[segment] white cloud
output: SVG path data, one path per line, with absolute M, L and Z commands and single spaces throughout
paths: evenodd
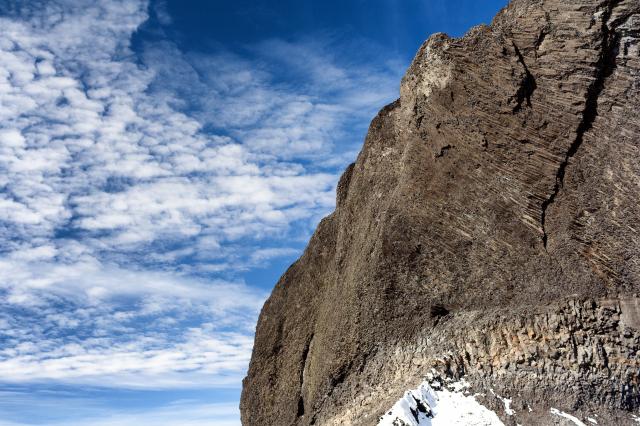
M 200 426 L 240 426 L 238 404 L 222 402 L 218 403 L 210 403 L 198 400 L 176 400 L 160 406 L 154 406 L 142 409 L 130 408 L 115 409 L 98 404 L 93 400 L 70 397 L 57 397 L 45 394 L 33 395 L 25 395 L 18 392 L 5 392 L 0 393 L 3 400 L 3 405 L 14 404 L 21 408 L 28 407 L 32 410 L 34 406 L 43 407 L 50 413 L 46 424 L 50 426 Z M 0 426 L 23 426 L 44 424 L 40 421 L 27 421 L 23 422 L 0 419 Z M 61 410 L 71 414 L 62 421 L 54 420 Z
M 253 48 L 250 59 L 227 51 L 209 55 L 184 52 L 169 40 L 144 43 L 142 54 L 131 49 L 131 36 L 149 18 L 147 0 L 56 0 L 27 2 L 0 17 L 0 195 L 0 380 L 16 383 L 49 382 L 107 386 L 161 388 L 239 384 L 249 356 L 255 319 L 266 294 L 237 280 L 238 273 L 277 257 L 293 255 L 296 242 L 307 238 L 312 226 L 333 207 L 336 178 L 362 141 L 350 129 L 367 121 L 376 108 L 395 97 L 397 75 L 386 68 L 373 68 L 364 64 L 344 63 L 319 42 L 294 43 L 271 40 Z M 153 11 L 163 26 L 172 24 L 165 3 L 158 3 Z M 276 75 L 283 63 L 295 76 L 295 85 Z M 125 416 L 112 424 L 140 424 Z
M 64 423 L 65 426 L 152 426 L 210 426 L 214 424 L 218 426 L 240 426 L 237 404 L 206 404 L 202 403 L 196 404 L 187 402 L 175 404 L 164 408 L 134 413 L 119 413 L 107 415 L 106 418 L 88 418 L 76 423 Z
M 217 332 L 213 335 L 202 329 L 193 329 L 185 342 L 176 342 L 169 348 L 153 348 L 159 343 L 152 338 L 146 339 L 138 337 L 140 341 L 115 344 L 110 338 L 98 339 L 88 339 L 81 344 L 69 343 L 54 347 L 59 341 L 46 341 L 35 344 L 26 343 L 1 351 L 0 356 L 5 360 L 0 360 L 0 373 L 6 383 L 40 383 L 53 380 L 60 383 L 138 389 L 185 388 L 227 386 L 237 387 L 249 358 L 252 342 L 251 336 L 246 334 Z M 44 343 L 53 350 L 42 351 Z M 88 342 L 93 346 L 87 347 Z
M 83 263 L 66 265 L 49 261 L 55 251 L 50 247 L 43 246 L 20 254 L 0 263 L 0 275 L 5 276 L 5 294 L 0 305 L 0 334 L 4 343 L 0 351 L 0 375 L 4 382 L 19 383 L 55 381 L 65 383 L 131 388 L 150 388 L 237 385 L 248 362 L 252 341 L 253 321 L 265 297 L 264 293 L 240 283 L 213 281 L 204 282 L 170 273 L 135 271 L 110 268 L 89 259 Z M 28 270 L 21 262 L 42 259 L 38 266 Z

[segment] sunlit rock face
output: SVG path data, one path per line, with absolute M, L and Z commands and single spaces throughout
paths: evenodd
M 487 26 L 478 26 L 458 40 L 436 33 L 420 49 L 402 81 L 399 100 L 382 109 L 371 125 L 362 152 L 339 181 L 336 211 L 321 222 L 302 257 L 280 279 L 260 316 L 250 369 L 244 383 L 241 407 L 244 425 L 372 425 L 409 390 L 419 385 L 430 370 L 453 380 L 465 378 L 477 400 L 496 413 L 504 424 L 560 424 L 573 421 L 558 412 L 587 423 L 588 417 L 602 424 L 631 424 L 640 407 L 639 373 L 640 325 L 640 135 L 640 3 L 636 0 L 515 0 Z M 503 399 L 512 400 L 511 415 L 503 408 Z

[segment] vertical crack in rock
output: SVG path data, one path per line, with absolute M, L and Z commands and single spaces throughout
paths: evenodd
M 518 61 L 523 67 L 525 71 L 525 75 L 516 94 L 517 105 L 513 107 L 513 113 L 519 112 L 522 108 L 522 104 L 526 99 L 526 104 L 529 108 L 531 105 L 531 97 L 536 89 L 537 87 L 536 80 L 530 72 L 518 47 L 512 42 Z
M 307 360 L 314 335 L 312 334 L 304 348 L 302 353 L 301 362 L 302 367 L 300 371 L 300 393 L 298 401 L 297 414 L 297 418 L 304 416 L 305 411 L 304 404 L 303 388 L 304 386 L 304 377 L 307 366 Z
M 538 50 L 546 38 L 547 34 L 547 33 L 544 29 L 542 30 L 541 30 L 535 43 L 534 47 L 536 51 Z
M 352 358 L 348 363 L 341 365 L 333 375 L 329 377 L 329 382 L 330 384 L 328 392 L 324 395 L 314 411 L 312 416 L 309 422 L 310 425 L 314 425 L 316 422 L 316 417 L 321 411 L 327 401 L 331 396 L 336 388 L 345 381 L 351 370 L 354 362 Z
M 602 41 L 600 54 L 595 67 L 595 78 L 587 90 L 585 105 L 576 133 L 576 137 L 566 153 L 564 159 L 557 170 L 552 194 L 541 205 L 541 216 L 542 240 L 545 251 L 547 248 L 548 234 L 546 228 L 546 216 L 548 207 L 553 204 L 560 190 L 563 186 L 566 168 L 571 158 L 576 154 L 584 139 L 584 135 L 592 126 L 598 114 L 598 100 L 607 78 L 612 74 L 616 67 L 616 59 L 619 40 L 619 35 L 615 30 L 615 26 L 609 27 L 609 21 L 615 7 L 621 0 L 612 0 L 607 3 L 607 9 L 603 12 L 602 23 Z

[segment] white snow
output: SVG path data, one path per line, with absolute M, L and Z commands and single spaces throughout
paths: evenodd
M 507 398 L 503 398 L 499 395 L 496 394 L 493 390 L 494 389 L 490 389 L 491 393 L 503 402 L 505 409 L 505 413 L 510 416 L 511 416 L 515 415 L 515 411 L 511 408 L 512 399 Z M 528 411 L 531 411 L 530 407 Z
M 577 418 L 569 414 L 559 410 L 555 408 L 551 408 L 550 411 L 552 414 L 563 417 L 573 422 L 575 425 L 580 426 L 586 426 L 584 423 Z
M 591 422 L 592 423 L 597 425 L 598 424 L 597 420 L 591 417 L 587 417 L 587 421 Z
M 512 400 L 513 399 L 502 398 L 505 408 L 505 413 L 510 416 L 514 415 L 515 413 L 516 412 L 512 409 L 510 407 Z
M 438 381 L 425 381 L 416 389 L 408 391 L 379 421 L 378 426 L 449 426 L 454 425 L 477 426 L 505 426 L 495 413 L 482 405 L 471 394 L 465 394 L 465 390 L 469 385 L 463 380 L 458 382 L 450 383 L 444 388 Z

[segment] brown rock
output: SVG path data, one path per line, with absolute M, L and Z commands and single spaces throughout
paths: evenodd
M 550 424 L 547 411 L 552 406 L 579 416 L 600 412 L 599 424 L 630 424 L 630 413 L 640 409 L 638 303 L 640 284 L 640 8 L 639 0 L 515 0 L 487 26 L 478 26 L 458 40 L 436 33 L 420 49 L 401 83 L 401 99 L 382 109 L 372 123 L 359 158 L 339 180 L 336 211 L 321 222 L 302 257 L 282 276 L 260 315 L 249 373 L 244 382 L 241 407 L 243 425 L 371 424 L 432 367 L 449 376 L 464 376 L 477 387 L 517 398 L 535 409 L 505 419 L 505 423 Z M 485 401 L 500 413 L 499 401 Z

